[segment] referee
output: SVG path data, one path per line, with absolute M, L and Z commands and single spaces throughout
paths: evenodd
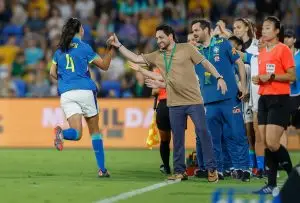
M 262 34 L 263 39 L 266 43 L 266 48 L 261 49 L 258 57 L 259 67 L 259 71 L 258 75 L 252 78 L 253 83 L 259 85 L 259 92 L 260 96 L 258 104 L 258 123 L 260 134 L 265 141 L 267 147 L 265 151 L 266 166 L 269 168 L 267 185 L 254 193 L 262 194 L 271 194 L 277 185 L 277 174 L 278 166 L 281 165 L 289 176 L 292 170 L 292 163 L 288 151 L 284 146 L 280 144 L 280 139 L 284 131 L 288 127 L 290 115 L 289 105 L 290 83 L 295 80 L 295 64 L 292 52 L 288 47 L 282 43 L 284 36 L 284 31 L 279 19 L 273 16 L 269 16 L 263 21 Z

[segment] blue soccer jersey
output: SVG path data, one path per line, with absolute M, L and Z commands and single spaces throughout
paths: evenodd
M 53 63 L 57 65 L 58 85 L 58 93 L 59 95 L 65 92 L 72 90 L 88 90 L 97 91 L 97 86 L 91 78 L 90 73 L 88 68 L 88 64 L 98 57 L 100 56 L 95 53 L 89 45 L 83 42 L 79 38 L 73 37 L 71 44 L 71 48 L 66 52 L 64 52 L 60 49 L 56 50 L 53 57 Z
M 291 89 L 291 91 L 290 95 L 292 96 L 296 96 L 300 95 L 300 52 L 298 49 L 294 56 L 295 64 L 296 65 L 295 70 L 296 74 L 296 78 L 295 82 L 294 82 L 290 85 Z
M 206 57 L 206 59 L 210 61 L 215 67 L 219 73 L 223 76 L 226 83 L 228 91 L 225 95 L 222 95 L 221 91 L 217 91 L 217 82 L 216 78 L 211 75 L 211 73 L 205 71 L 205 70 L 201 64 L 196 65 L 196 73 L 198 76 L 200 84 L 202 96 L 203 96 L 204 102 L 206 104 L 233 98 L 236 98 L 238 93 L 238 89 L 235 76 L 235 62 L 239 59 L 239 55 L 232 52 L 232 47 L 229 41 L 223 38 L 212 38 L 210 45 L 207 47 L 199 47 L 199 52 Z

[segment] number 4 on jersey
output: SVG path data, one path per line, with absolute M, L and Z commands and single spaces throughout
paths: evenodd
M 66 54 L 66 60 L 67 62 L 66 69 L 70 69 L 73 73 L 75 70 L 74 63 L 72 57 L 68 54 Z

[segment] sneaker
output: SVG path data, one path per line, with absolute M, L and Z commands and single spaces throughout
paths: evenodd
M 241 179 L 243 175 L 243 171 L 238 169 L 239 170 L 234 170 L 232 173 L 232 178 L 235 179 Z
M 54 144 L 56 148 L 58 151 L 62 151 L 63 149 L 63 141 L 62 128 L 59 126 L 58 126 L 54 129 L 55 135 Z
M 101 178 L 108 177 L 106 178 L 110 177 L 110 175 L 107 169 L 104 173 L 100 168 L 98 172 L 98 177 Z
M 219 172 L 218 173 L 218 179 L 220 180 L 224 180 L 224 176 L 223 173 Z
M 168 180 L 175 180 L 173 181 L 178 180 L 184 181 L 182 180 L 188 180 L 188 176 L 186 172 L 182 173 L 176 173 L 171 176 L 168 177 Z
M 210 170 L 212 171 L 208 171 L 208 182 L 216 182 L 214 183 L 218 182 L 219 178 L 218 179 L 218 174 L 217 170 Z
M 170 167 L 166 167 L 162 164 L 161 166 L 160 164 L 160 170 L 163 174 L 167 174 L 167 175 L 171 174 Z
M 199 178 L 207 178 L 208 176 L 208 171 L 207 170 L 199 169 L 195 171 L 194 175 Z
M 243 171 L 242 178 L 240 179 L 244 182 L 250 182 L 250 178 L 251 174 L 249 171 Z
M 252 192 L 255 194 L 272 194 L 273 190 L 277 187 L 269 186 L 271 185 L 267 185 L 263 187 L 259 190 Z

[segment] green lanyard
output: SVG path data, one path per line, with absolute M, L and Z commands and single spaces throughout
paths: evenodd
M 169 63 L 167 60 L 166 51 L 164 53 L 164 61 L 167 75 L 171 69 L 172 64 L 172 60 L 176 49 L 176 44 L 175 44 L 172 50 L 171 55 L 169 59 Z
M 211 49 L 212 46 L 215 46 L 213 45 L 215 41 L 215 38 L 212 38 L 210 44 L 209 43 L 208 57 L 206 55 L 203 50 L 204 49 L 203 46 L 197 49 L 201 52 L 201 53 L 204 57 L 205 55 L 205 58 L 209 61 L 210 61 Z
M 211 47 L 212 46 L 209 46 L 208 57 L 206 55 L 203 50 L 204 48 L 203 47 L 199 48 L 199 50 L 204 57 L 205 55 L 205 58 L 209 61 L 210 61 Z

